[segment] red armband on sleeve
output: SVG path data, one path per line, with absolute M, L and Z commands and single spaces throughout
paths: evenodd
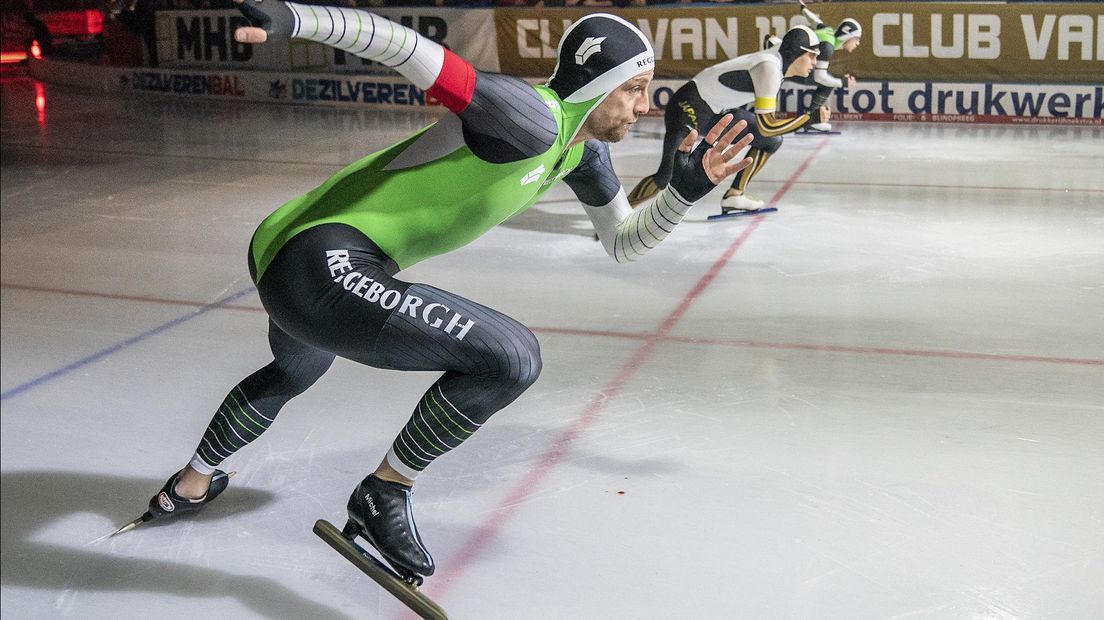
M 460 113 L 470 104 L 475 84 L 475 73 L 472 65 L 446 48 L 444 48 L 444 55 L 442 68 L 434 83 L 426 92 L 431 96 L 439 101 L 448 109 L 454 113 Z

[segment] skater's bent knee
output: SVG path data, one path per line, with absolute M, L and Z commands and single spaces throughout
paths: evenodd
M 521 386 L 527 387 L 533 384 L 539 376 L 542 369 L 542 360 L 538 341 L 531 331 L 526 328 L 523 338 L 518 339 L 516 346 L 517 359 L 513 361 L 510 375 L 513 382 Z
M 281 357 L 265 368 L 268 381 L 279 391 L 286 393 L 292 396 L 300 394 L 313 385 L 329 368 L 333 360 L 333 355 L 317 356 L 307 356 L 306 355 Z
M 539 344 L 535 336 L 527 328 L 521 327 L 516 333 L 511 334 L 501 351 L 497 356 L 499 367 L 495 374 L 503 382 L 519 388 L 524 389 L 533 384 L 538 378 L 542 368 L 542 362 Z

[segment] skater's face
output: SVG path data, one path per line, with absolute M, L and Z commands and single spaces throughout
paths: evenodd
M 623 139 L 629 129 L 640 117 L 648 112 L 650 107 L 648 92 L 648 86 L 654 75 L 653 70 L 640 74 L 626 81 L 611 93 L 607 97 L 588 117 L 580 134 L 583 139 L 593 138 L 606 142 L 617 142 Z
M 861 39 L 856 37 L 849 39 L 843 43 L 841 47 L 844 51 L 851 52 L 858 48 L 860 44 Z
M 809 75 L 815 64 L 817 57 L 817 53 L 813 52 L 806 52 L 794 60 L 787 69 L 786 77 L 804 77 Z

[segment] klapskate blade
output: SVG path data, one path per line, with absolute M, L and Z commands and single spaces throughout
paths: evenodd
M 111 534 L 109 536 L 115 536 L 127 532 L 148 521 L 152 518 L 152 514 L 147 511 L 144 514 L 123 526 Z
M 715 214 L 707 217 L 707 221 L 713 221 L 760 215 L 768 213 L 777 212 L 778 209 L 774 207 L 768 207 L 755 210 L 730 212 L 725 214 Z
M 318 519 L 312 530 L 329 545 L 357 567 L 374 581 L 425 620 L 447 620 L 447 614 L 443 609 L 413 586 L 407 583 L 385 564 L 345 537 L 337 528 L 327 521 Z

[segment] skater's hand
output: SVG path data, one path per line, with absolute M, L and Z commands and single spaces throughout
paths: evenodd
M 854 87 L 856 83 L 856 77 L 850 74 L 845 74 L 845 78 L 848 88 Z
M 234 40 L 240 43 L 251 43 L 256 44 L 263 43 L 270 39 L 287 39 L 291 37 L 294 26 L 294 18 L 289 8 L 281 0 L 232 0 L 237 8 L 250 22 L 250 26 L 237 28 L 234 33 Z
M 693 202 L 704 196 L 723 180 L 752 163 L 751 158 L 731 161 L 754 140 L 754 135 L 747 131 L 747 122 L 742 120 L 732 124 L 733 114 L 726 114 L 711 128 L 702 141 L 695 146 L 698 140 L 697 130 L 692 130 L 679 146 L 674 159 L 675 168 L 670 184 L 686 200 Z
M 725 131 L 732 119 L 732 115 L 728 114 L 720 120 L 707 134 L 699 149 L 708 144 L 713 146 L 703 151 L 702 166 L 711 183 L 715 185 L 752 163 L 752 158 L 745 158 L 734 163 L 729 162 L 754 140 L 754 134 L 745 131 L 747 124 L 745 120 L 740 120 Z M 679 147 L 679 151 L 689 153 L 697 138 L 697 133 L 694 129 Z M 744 135 L 739 140 L 735 139 L 742 134 Z

